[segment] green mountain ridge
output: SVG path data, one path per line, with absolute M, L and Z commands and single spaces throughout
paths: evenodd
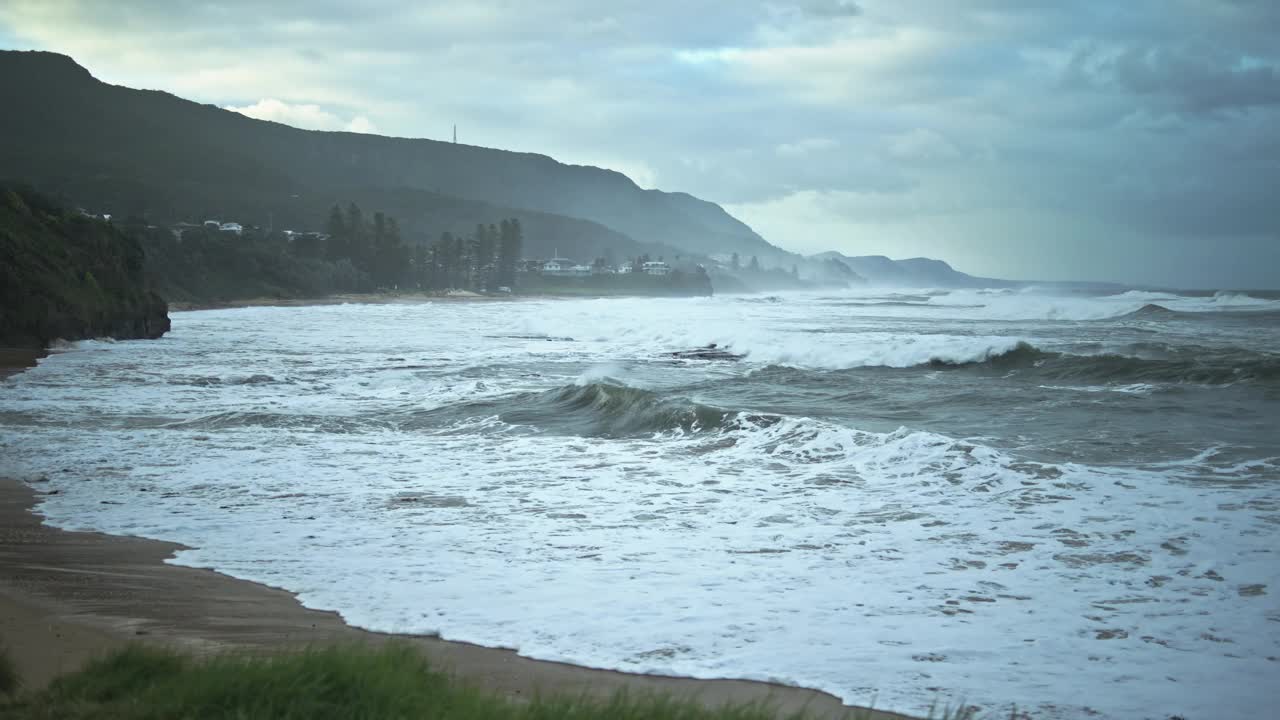
M 313 227 L 325 206 L 352 200 L 400 218 L 407 235 L 426 238 L 447 230 L 455 232 L 506 217 L 518 217 L 526 228 L 530 253 L 549 254 L 553 249 L 585 261 L 610 249 L 620 256 L 642 254 L 782 253 L 717 205 L 683 194 L 641 189 L 623 174 L 600 168 L 562 164 L 551 157 L 428 140 L 300 129 L 185 100 L 161 91 L 139 90 L 102 83 L 67 56 L 44 52 L 0 51 L 0 94 L 20 100 L 20 112 L 0 113 L 0 172 L 97 210 L 136 215 L 158 222 L 218 218 L 278 227 Z

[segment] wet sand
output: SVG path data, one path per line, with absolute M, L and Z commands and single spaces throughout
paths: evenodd
M 28 687 L 40 687 L 57 675 L 74 669 L 92 657 L 132 641 L 163 644 L 197 652 L 213 650 L 279 650 L 332 642 L 382 643 L 396 638 L 417 645 L 437 666 L 449 669 L 465 681 L 518 697 L 550 692 L 608 695 L 624 687 L 631 692 L 658 692 L 693 698 L 710 705 L 768 700 L 784 713 L 806 708 L 814 718 L 843 717 L 853 711 L 828 694 L 751 681 L 683 679 L 620 673 L 523 658 L 514 652 L 425 637 L 371 633 L 347 626 L 337 614 L 306 609 L 290 593 L 209 571 L 165 564 L 178 545 L 136 538 L 60 530 L 44 525 L 32 510 L 38 498 L 37 490 L 14 480 L 0 479 L 0 642 L 8 647 Z M 866 720 L 891 720 L 903 716 L 873 712 Z
M 0 347 L 0 381 L 7 377 L 25 370 L 36 365 L 40 359 L 48 354 L 48 350 L 42 350 L 22 348 L 8 348 Z

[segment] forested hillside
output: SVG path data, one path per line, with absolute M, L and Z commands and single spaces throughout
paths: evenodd
M 56 339 L 70 340 L 105 336 L 117 338 L 156 338 L 170 328 L 166 302 L 149 289 L 144 270 L 144 252 L 137 242 L 108 223 L 62 208 L 27 188 L 0 185 L 0 347 L 41 347 Z
M 524 223 L 530 251 L 590 258 L 610 249 L 622 256 L 649 253 L 655 256 L 737 251 L 761 255 L 780 252 L 716 205 L 682 194 L 643 190 L 619 173 L 591 167 L 569 166 L 547 157 L 427 140 L 301 130 L 163 94 L 103 84 L 69 58 L 46 52 L 0 52 L 0 95 L 22 99 L 23 112 L 0 113 L 0 165 L 8 176 L 24 178 L 101 212 L 145 217 L 154 222 L 234 217 L 237 221 L 268 227 L 298 226 L 332 203 L 347 200 L 382 208 L 400 218 L 404 233 L 432 235 L 517 216 Z

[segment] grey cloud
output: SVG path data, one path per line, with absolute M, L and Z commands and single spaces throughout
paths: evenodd
M 851 17 L 860 15 L 862 10 L 859 4 L 853 0 L 801 0 L 799 7 L 806 13 L 822 17 Z
M 1087 52 L 1078 56 L 1070 68 L 1074 80 L 1102 86 L 1113 86 L 1141 96 L 1146 96 L 1189 112 L 1207 112 L 1227 109 L 1246 108 L 1280 103 L 1280 74 L 1275 67 L 1225 52 L 1199 48 L 1129 48 L 1114 56 L 1092 62 Z

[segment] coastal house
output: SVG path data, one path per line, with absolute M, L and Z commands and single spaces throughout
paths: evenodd
M 642 269 L 645 274 L 660 276 L 664 276 L 671 273 L 672 269 L 667 263 L 660 261 L 650 261 L 643 264 Z
M 574 265 L 568 269 L 568 275 L 575 277 L 584 277 L 592 275 L 592 270 L 591 266 L 578 264 L 579 265 Z
M 240 236 L 243 232 L 243 227 L 241 224 L 233 222 L 220 224 L 219 230 L 223 232 L 229 232 Z
M 560 257 L 558 255 L 543 263 L 541 270 L 543 275 L 560 276 L 570 276 L 574 274 L 573 269 L 575 265 L 573 261 L 567 258 Z

